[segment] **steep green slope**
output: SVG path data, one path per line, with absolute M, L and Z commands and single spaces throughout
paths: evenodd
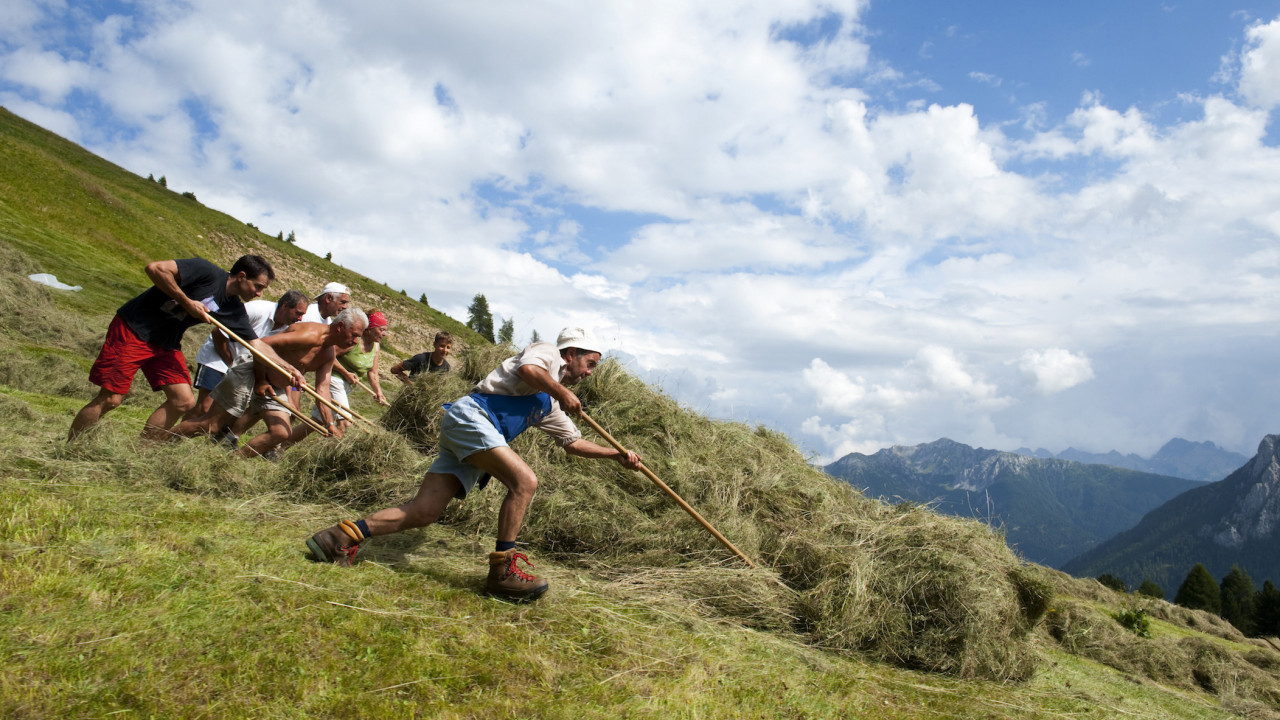
M 149 285 L 142 269 L 149 261 L 199 255 L 227 266 L 239 255 L 258 252 L 274 264 L 278 276 L 267 297 L 275 297 L 292 286 L 314 295 L 327 280 L 342 281 L 353 289 L 353 302 L 364 308 L 379 307 L 388 313 L 392 331 L 385 347 L 394 354 L 414 353 L 430 347 L 429 337 L 440 328 L 459 335 L 459 348 L 481 340 L 464 325 L 385 286 L 270 236 L 181 194 L 114 165 L 0 108 L 0 242 L 20 252 L 34 272 L 51 272 L 67 284 L 84 286 L 83 292 L 57 294 L 57 306 L 73 313 L 99 318 L 104 333 L 107 320 L 117 307 Z

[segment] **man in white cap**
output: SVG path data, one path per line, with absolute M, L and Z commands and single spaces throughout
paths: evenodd
M 638 469 L 641 459 L 633 452 L 622 453 L 584 439 L 568 416 L 581 414 L 581 401 L 567 387 L 590 375 L 601 360 L 602 344 L 582 328 L 566 328 L 555 344 L 535 342 L 494 370 L 467 395 L 448 406 L 440 427 L 437 458 L 427 472 L 415 498 L 397 507 L 384 509 L 360 521 L 347 520 L 316 533 L 306 543 L 316 560 L 348 565 L 354 560 L 360 542 L 372 536 L 389 534 L 434 523 L 453 498 L 463 498 L 495 476 L 508 489 L 499 511 L 496 549 L 490 556 L 486 591 L 514 600 L 532 600 L 545 592 L 549 584 L 516 566 L 519 560 L 532 567 L 526 555 L 515 551 L 515 541 L 537 486 L 537 476 L 508 444 L 530 425 L 549 434 L 567 453 L 584 458 L 614 459 L 628 469 Z
M 308 322 L 330 324 L 339 313 L 348 307 L 350 300 L 350 292 L 348 287 L 338 282 L 328 282 L 302 317 L 301 322 Z M 331 400 L 337 405 L 344 408 L 350 408 L 344 381 L 336 372 L 330 375 L 329 383 Z M 349 420 L 339 413 L 334 419 L 336 423 L 332 429 L 334 436 L 340 437 L 349 425 Z M 290 445 L 300 441 L 307 436 L 307 425 L 300 423 L 285 445 Z M 321 420 L 321 414 L 317 404 L 310 416 L 317 421 Z
M 310 322 L 330 324 L 335 316 L 349 305 L 350 299 L 350 292 L 347 286 L 337 282 L 331 282 L 326 284 L 313 303 L 309 305 L 307 310 L 300 322 Z

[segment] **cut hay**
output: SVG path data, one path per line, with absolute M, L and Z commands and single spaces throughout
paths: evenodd
M 152 452 L 144 454 L 142 459 L 151 461 L 153 477 L 169 488 L 183 492 L 220 497 L 257 496 L 275 493 L 280 483 L 279 469 L 268 463 L 250 462 L 231 453 L 223 446 L 211 442 L 204 436 L 155 447 Z
M 1203 690 L 1218 696 L 1227 707 L 1251 707 L 1259 703 L 1275 707 L 1280 704 L 1280 683 L 1274 673 L 1280 658 L 1280 654 L 1259 648 L 1243 653 L 1229 648 L 1220 641 L 1200 636 L 1146 638 L 1128 630 L 1096 605 L 1078 600 L 1057 599 L 1045 617 L 1044 630 L 1068 652 L 1100 662 L 1135 678 L 1141 678 L 1189 690 Z
M 534 431 L 516 440 L 515 446 L 541 480 L 520 538 L 537 551 L 608 574 L 615 585 L 653 593 L 660 584 L 705 611 L 751 626 L 796 628 L 821 647 L 861 653 L 914 668 L 1002 680 L 1028 678 L 1036 664 L 1027 635 L 1045 609 L 1050 587 L 1027 571 L 995 532 L 979 522 L 941 516 L 919 507 L 891 507 L 869 499 L 811 467 L 785 437 L 765 429 L 708 420 L 683 409 L 608 360 L 578 390 L 590 414 L 626 446 L 639 452 L 647 465 L 765 571 L 748 576 L 718 565 L 736 562 L 723 546 L 644 477 L 614 463 L 571 458 Z M 434 447 L 441 405 L 468 391 L 472 377 L 459 384 L 436 380 L 420 381 L 397 401 L 405 403 L 392 426 L 421 448 Z M 491 534 L 504 492 L 493 488 L 451 505 L 443 520 L 474 536 Z M 496 357 L 487 364 L 475 363 L 469 374 L 480 375 L 502 358 Z M 616 569 L 632 567 L 630 578 Z
M 704 617 L 731 620 L 749 628 L 771 631 L 793 631 L 798 619 L 789 612 L 795 601 L 795 593 L 778 581 L 774 572 L 718 566 L 690 565 L 670 568 L 632 568 L 618 574 L 605 588 L 617 591 L 632 599 L 640 598 L 655 603 L 671 603 L 683 608 L 691 606 Z
M 399 435 L 380 430 L 370 430 L 355 426 L 339 439 L 314 438 L 285 452 L 282 464 L 287 483 L 280 491 L 298 500 L 334 502 L 358 509 L 375 509 L 402 502 L 410 498 L 417 487 L 426 468 L 426 458 L 416 452 L 407 440 Z
M 454 362 L 457 369 L 448 373 L 419 373 L 411 385 L 402 389 L 380 419 L 383 427 L 406 438 L 419 452 L 430 454 L 435 452 L 435 445 L 439 430 L 439 423 L 444 411 L 442 406 L 467 394 L 476 383 L 511 355 L 511 350 L 494 346 L 481 346 L 464 351 Z

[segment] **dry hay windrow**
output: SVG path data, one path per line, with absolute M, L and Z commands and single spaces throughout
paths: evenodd
M 1118 620 L 1088 601 L 1057 597 L 1045 617 L 1043 631 L 1070 653 L 1091 659 L 1116 669 L 1132 677 L 1144 677 L 1156 682 L 1190 690 L 1201 690 L 1217 695 L 1225 706 L 1253 710 L 1260 706 L 1280 707 L 1280 685 L 1275 672 L 1280 665 L 1280 653 L 1264 648 L 1256 648 L 1243 652 L 1231 649 L 1224 643 L 1200 635 L 1143 637 L 1123 627 Z M 1161 600 L 1130 597 L 1134 605 L 1168 604 Z
M 513 444 L 541 480 L 520 538 L 540 553 L 603 570 L 617 587 L 645 594 L 666 587 L 707 610 L 755 627 L 798 629 L 822 647 L 861 653 L 914 668 L 1003 680 L 1029 677 L 1035 664 L 1027 635 L 1047 605 L 1048 585 L 1029 574 L 999 536 L 979 522 L 941 516 L 921 507 L 883 505 L 813 469 L 783 435 L 768 430 L 702 418 L 640 382 L 611 360 L 577 389 L 591 415 L 746 554 L 767 570 L 751 573 L 730 569 L 736 561 L 711 535 L 642 476 L 615 464 L 568 457 L 538 433 L 527 433 Z M 469 355 L 454 375 L 421 377 L 389 407 L 383 422 L 426 452 L 433 450 L 442 404 L 458 398 L 507 355 L 499 347 L 486 355 Z M 451 506 L 443 521 L 475 534 L 490 534 L 504 493 L 490 489 Z
M 290 479 L 288 487 L 282 489 L 288 496 L 301 501 L 327 501 L 362 509 L 377 509 L 402 502 L 412 496 L 426 467 L 426 461 L 403 436 L 380 429 L 369 429 L 357 424 L 347 431 L 342 438 L 327 440 L 318 439 L 293 447 L 284 454 L 283 470 Z

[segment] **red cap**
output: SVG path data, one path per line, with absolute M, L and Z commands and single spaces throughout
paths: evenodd
M 388 326 L 388 322 L 385 316 L 382 312 L 378 311 L 368 315 L 368 327 L 373 328 Z

